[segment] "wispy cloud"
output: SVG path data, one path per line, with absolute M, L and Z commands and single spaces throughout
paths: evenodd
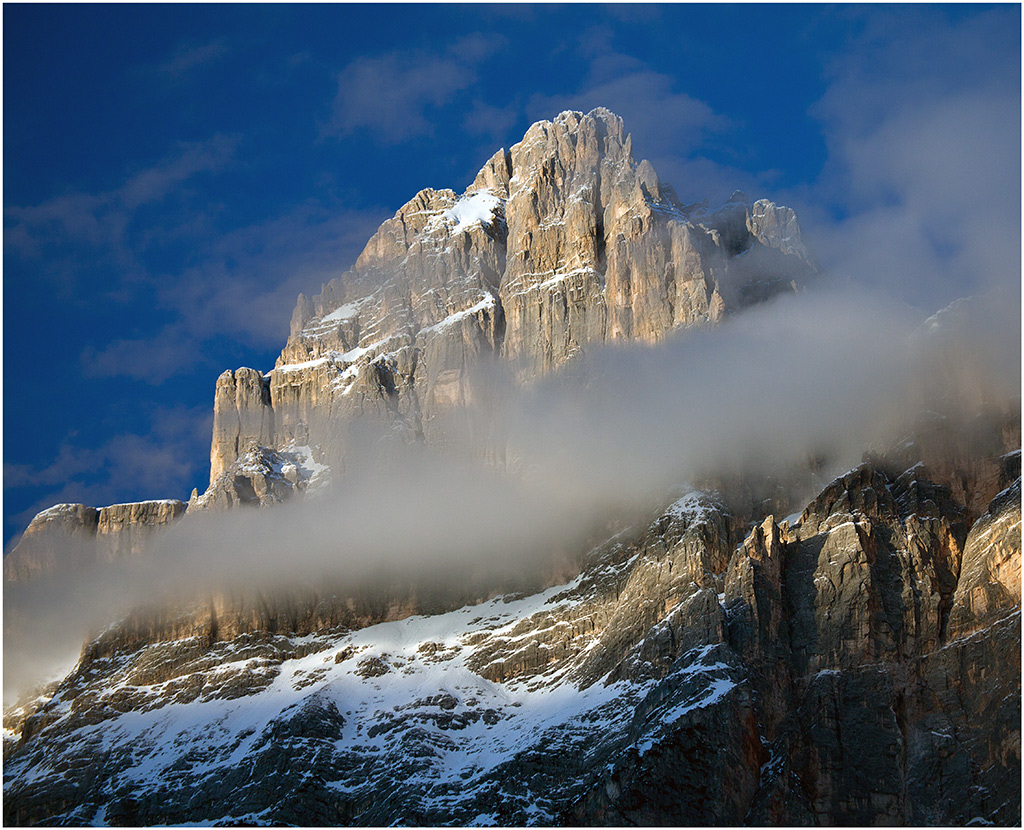
M 1020 50 L 1010 40 L 1018 37 L 1006 28 L 1004 13 L 984 12 L 967 20 L 953 22 L 910 6 L 873 14 L 849 50 L 832 59 L 828 92 L 814 109 L 828 138 L 829 158 L 820 180 L 795 199 L 828 208 L 839 217 L 807 211 L 806 223 L 825 262 L 836 272 L 888 289 L 906 301 L 937 308 L 960 296 L 1002 285 L 1020 290 L 1021 148 Z
M 79 357 L 84 375 L 94 377 L 127 377 L 153 385 L 195 370 L 197 364 L 216 367 L 207 347 L 213 339 L 225 339 L 261 349 L 281 346 L 288 335 L 288 323 L 298 293 L 315 294 L 321 285 L 344 272 L 353 263 L 368 238 L 386 216 L 387 210 L 329 210 L 310 202 L 262 222 L 230 231 L 205 244 L 198 263 L 154 285 L 155 301 L 167 312 L 169 323 L 142 337 L 118 338 L 98 347 L 88 346 Z
M 210 245 L 200 263 L 182 273 L 159 293 L 160 301 L 188 318 L 191 333 L 200 338 L 216 334 L 236 337 L 246 342 L 264 345 L 281 344 L 287 335 L 288 323 L 298 292 L 315 293 L 321 285 L 349 268 L 380 223 L 390 214 L 386 209 L 329 209 L 316 202 L 307 202 L 263 221 L 225 233 Z
M 498 142 L 503 141 L 517 122 L 522 108 L 518 102 L 514 102 L 504 107 L 491 105 L 482 100 L 476 100 L 464 117 L 463 124 L 467 130 L 476 135 L 481 135 Z
M 188 41 L 179 44 L 168 59 L 157 65 L 154 71 L 172 80 L 180 80 L 199 68 L 207 65 L 227 56 L 230 52 L 228 38 L 221 37 L 205 42 Z
M 454 42 L 441 54 L 423 50 L 385 53 L 377 56 L 356 58 L 339 73 L 332 114 L 325 133 L 344 136 L 360 129 L 370 130 L 382 143 L 397 144 L 418 135 L 429 134 L 433 131 L 433 115 L 458 95 L 474 86 L 478 79 L 477 67 L 504 45 L 501 38 L 485 38 L 480 35 L 468 35 Z
M 158 385 L 170 378 L 196 369 L 197 365 L 212 364 L 205 356 L 199 341 L 187 331 L 187 327 L 180 324 L 171 324 L 146 337 L 138 338 L 116 339 L 100 347 L 88 346 L 83 350 L 80 359 L 82 372 L 87 377 L 126 377 L 153 385 Z
M 4 244 L 6 249 L 15 251 L 24 256 L 39 257 L 44 247 L 57 238 L 61 241 L 83 243 L 98 247 L 117 243 L 123 233 L 124 216 L 110 217 L 115 194 L 93 194 L 78 192 L 59 195 L 38 205 L 9 207 L 5 209 L 5 223 Z
M 116 199 L 129 209 L 166 198 L 176 187 L 199 173 L 208 172 L 221 172 L 232 162 L 240 137 L 219 134 L 206 141 L 180 144 L 171 154 L 160 163 L 132 175 L 114 194 Z
M 281 344 L 287 335 L 288 320 L 298 292 L 310 293 L 351 265 L 373 231 L 388 214 L 388 210 L 329 208 L 314 199 L 285 209 L 278 215 L 219 232 L 209 205 L 196 203 L 183 189 L 198 175 L 222 172 L 234 164 L 239 137 L 217 135 L 206 141 L 181 144 L 156 165 L 132 172 L 116 187 L 104 192 L 64 194 L 37 205 L 9 207 L 6 211 L 5 245 L 8 252 L 45 265 L 46 272 L 64 298 L 80 297 L 92 302 L 97 291 L 126 308 L 145 301 L 148 331 L 90 344 L 80 353 L 82 372 L 89 377 L 123 376 L 155 385 L 189 370 L 204 359 L 204 344 L 211 338 L 233 338 L 241 343 L 263 347 Z M 188 251 L 175 262 L 159 256 L 168 247 Z M 145 213 L 151 207 L 160 207 L 159 214 Z
M 74 192 L 61 195 L 36 205 L 6 207 L 4 248 L 26 257 L 54 259 L 55 252 L 77 260 L 80 246 L 93 248 L 100 256 L 122 264 L 137 262 L 138 245 L 128 243 L 127 236 L 135 211 L 142 206 L 164 201 L 184 183 L 199 173 L 223 171 L 232 162 L 239 138 L 218 134 L 205 141 L 179 143 L 162 161 L 134 173 L 115 189 L 98 193 Z
M 730 123 L 727 118 L 714 112 L 708 104 L 683 92 L 674 91 L 674 81 L 670 76 L 653 71 L 641 65 L 634 65 L 624 74 L 611 73 L 609 78 L 590 84 L 577 94 L 554 96 L 535 96 L 529 101 L 528 110 L 535 118 L 546 117 L 565 109 L 589 110 L 597 106 L 605 106 L 622 116 L 640 141 L 654 154 L 686 154 L 698 149 L 708 134 L 726 129 Z
M 147 431 L 113 435 L 96 447 L 83 446 L 71 436 L 63 442 L 49 461 L 37 464 L 3 464 L 4 488 L 43 491 L 31 506 L 17 514 L 5 517 L 10 530 L 22 530 L 37 512 L 57 503 L 70 502 L 99 506 L 126 501 L 174 497 L 187 499 L 189 487 L 204 485 L 206 476 L 206 461 L 212 425 L 212 413 L 209 407 L 159 406 L 149 407 Z

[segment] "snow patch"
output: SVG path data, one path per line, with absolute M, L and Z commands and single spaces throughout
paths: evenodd
M 591 267 L 578 267 L 567 271 L 559 271 L 554 269 L 542 272 L 530 272 L 517 275 L 515 283 L 522 284 L 526 279 L 540 277 L 544 279 L 511 294 L 509 298 L 516 297 L 540 290 L 548 290 L 553 289 L 568 278 L 580 275 L 594 275 L 600 279 L 600 275 Z
M 430 332 L 443 330 L 466 318 L 485 310 L 494 309 L 496 302 L 494 296 L 490 294 L 486 294 L 481 300 L 471 307 L 451 314 L 441 321 L 433 325 L 420 330 L 420 334 L 425 334 Z
M 452 208 L 445 211 L 443 215 L 445 219 L 453 220 L 456 224 L 452 233 L 460 233 L 478 224 L 485 225 L 491 224 L 494 218 L 494 212 L 504 202 L 499 197 L 487 191 L 479 191 L 461 198 Z
M 684 520 L 691 524 L 709 520 L 713 513 L 711 506 L 707 504 L 705 495 L 699 491 L 692 490 L 666 508 L 665 515 L 678 520 Z
M 284 373 L 299 371 L 321 366 L 333 361 L 338 357 L 338 353 L 333 352 L 328 355 L 323 357 L 298 363 L 283 365 L 278 367 L 273 371 Z
M 332 323 L 355 318 L 358 314 L 360 307 L 365 303 L 365 299 L 354 302 L 345 304 L 326 315 L 321 320 L 322 323 Z

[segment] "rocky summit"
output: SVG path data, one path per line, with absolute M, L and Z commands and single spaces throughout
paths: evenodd
M 722 208 L 681 204 L 647 161 L 635 162 L 622 119 L 600 108 L 586 115 L 572 111 L 533 125 L 518 144 L 494 154 L 461 196 L 450 190 L 422 190 L 379 228 L 351 269 L 329 283 L 312 299 L 300 294 L 291 321 L 291 334 L 272 372 L 243 369 L 225 372 L 217 381 L 210 490 L 193 503 L 201 507 L 244 501 L 264 503 L 292 491 L 296 483 L 254 475 L 249 452 L 269 447 L 292 453 L 313 445 L 331 467 L 342 467 L 352 444 L 345 427 L 363 416 L 383 420 L 402 441 L 446 442 L 454 411 L 482 400 L 487 388 L 473 368 L 493 359 L 524 382 L 555 371 L 589 348 L 611 341 L 657 342 L 679 328 L 709 325 L 749 305 L 806 284 L 817 271 L 804 246 L 794 211 L 763 200 L 752 202 L 739 192 Z
M 184 600 L 144 603 L 89 637 L 73 670 L 4 711 L 4 824 L 12 825 L 296 824 L 301 825 L 1020 825 L 1020 660 L 1021 546 L 1020 399 L 981 402 L 969 418 L 928 411 L 887 449 L 866 452 L 860 465 L 820 481 L 810 460 L 799 470 L 801 488 L 780 487 L 792 469 L 756 482 L 709 474 L 624 517 L 601 522 L 578 547 L 486 571 L 398 572 L 283 586 L 214 589 Z M 216 381 L 210 487 L 188 500 L 109 506 L 59 505 L 38 515 L 4 564 L 5 590 L 166 555 L 157 541 L 219 514 L 270 515 L 315 500 L 344 477 L 369 433 L 381 452 L 430 444 L 515 476 L 497 430 L 460 418 L 473 405 L 488 410 L 489 374 L 522 388 L 565 372 L 584 354 L 617 342 L 659 343 L 681 329 L 714 325 L 782 293 L 804 290 L 819 278 L 791 209 L 737 194 L 723 207 L 681 203 L 647 161 L 635 162 L 621 119 L 602 108 L 533 124 L 520 143 L 494 154 L 465 192 L 423 190 L 380 227 L 352 268 L 310 297 L 299 296 L 286 346 L 272 371 L 228 370 Z

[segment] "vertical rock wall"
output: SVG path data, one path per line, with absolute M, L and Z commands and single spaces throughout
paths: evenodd
M 275 438 L 274 413 L 268 389 L 261 372 L 247 368 L 241 368 L 235 371 L 225 371 L 217 380 L 214 403 L 214 421 L 211 451 L 211 486 L 222 475 L 230 464 L 247 450 L 257 446 L 272 446 Z
M 144 551 L 153 534 L 168 526 L 185 513 L 186 505 L 174 499 L 113 505 L 99 509 L 96 528 L 97 559 L 102 562 L 111 562 L 136 556 Z

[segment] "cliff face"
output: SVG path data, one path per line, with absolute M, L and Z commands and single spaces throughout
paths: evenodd
M 282 451 L 311 445 L 323 462 L 342 463 L 346 449 L 346 425 L 364 416 L 388 424 L 405 439 L 445 443 L 447 420 L 460 405 L 479 403 L 486 395 L 473 370 L 489 359 L 502 362 L 522 382 L 555 370 L 589 347 L 613 340 L 656 342 L 678 328 L 705 325 L 781 291 L 792 291 L 816 272 L 804 248 L 794 212 L 764 200 L 751 203 L 741 193 L 720 210 L 681 205 L 647 161 L 635 162 L 621 118 L 599 108 L 586 115 L 572 112 L 532 125 L 520 143 L 494 154 L 461 197 L 450 190 L 422 190 L 374 234 L 352 269 L 325 285 L 314 298 L 300 296 L 292 317 L 290 337 L 268 378 L 248 368 L 222 375 L 217 385 L 211 467 L 211 486 L 244 451 L 260 446 Z
M 211 454 L 211 485 L 217 481 L 231 463 L 246 452 L 255 448 L 273 446 L 275 437 L 274 413 L 270 403 L 269 387 L 261 372 L 243 367 L 235 371 L 225 371 L 217 380 L 214 401 L 214 421 Z
M 96 530 L 98 513 L 96 508 L 78 504 L 60 504 L 43 511 L 35 516 L 24 533 L 19 543 L 4 560 L 4 581 L 25 581 L 60 569 L 77 567 L 95 559 L 95 553 L 91 544 Z

